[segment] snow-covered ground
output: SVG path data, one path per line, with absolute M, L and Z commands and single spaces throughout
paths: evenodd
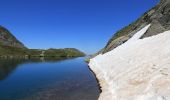
M 93 70 L 100 82 L 100 84 L 102 88 L 102 92 L 100 96 L 99 100 L 170 100 L 170 31 L 167 31 L 163 33 L 150 37 L 142 39 L 138 39 L 146 32 L 150 25 L 148 25 L 138 32 L 128 41 L 120 46 L 109 52 L 105 54 L 101 55 L 101 54 L 90 60 L 89 66 Z

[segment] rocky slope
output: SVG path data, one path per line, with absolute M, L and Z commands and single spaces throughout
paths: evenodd
M 19 48 L 27 48 L 18 40 L 5 28 L 1 26 L 0 27 L 0 44 L 6 46 L 14 47 Z
M 118 32 L 110 39 L 108 43 L 102 51 L 95 57 L 90 60 L 89 65 L 96 75 L 102 88 L 102 92 L 100 96 L 99 100 L 170 100 L 170 62 L 169 64 L 170 58 L 170 17 L 170 0 L 161 0 L 160 3 L 146 13 L 140 18 L 136 21 Z
M 135 33 L 147 25 L 151 23 L 151 27 L 148 30 L 144 35 L 144 36 L 140 38 L 143 38 L 155 35 L 161 33 L 165 31 L 170 30 L 170 0 L 161 0 L 160 3 L 147 12 L 141 17 L 137 20 L 131 24 L 125 27 L 116 33 L 114 35 L 108 42 L 106 46 L 104 48 L 100 53 L 105 53 L 111 50 L 112 50 L 118 46 L 122 44 L 132 37 Z

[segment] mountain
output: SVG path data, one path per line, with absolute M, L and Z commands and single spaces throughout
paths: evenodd
M 137 20 L 131 24 L 122 29 L 116 33 L 114 35 L 109 41 L 105 47 L 92 58 L 91 58 L 89 62 L 89 66 L 96 75 L 99 81 L 102 91 L 100 95 L 99 100 L 170 100 L 170 62 L 169 64 L 170 58 L 170 0 L 161 0 L 160 3 L 150 10 Z
M 78 57 L 85 56 L 85 54 L 79 50 L 74 48 L 70 48 L 56 49 L 53 48 L 45 50 L 43 49 L 29 49 L 27 53 L 28 56 L 31 57 Z
M 23 43 L 22 43 L 17 39 L 15 38 L 17 37 L 13 36 L 11 32 L 5 28 L 1 26 L 0 27 L 0 57 L 15 56 L 22 56 L 26 55 L 28 50 L 27 47 L 24 46 Z
M 137 32 L 146 26 L 146 25 L 151 24 L 151 25 L 147 31 L 141 38 L 145 38 L 151 36 L 156 35 L 165 31 L 170 30 L 170 0 L 161 0 L 160 3 L 147 12 L 141 17 L 134 22 L 120 30 L 114 34 L 112 38 L 108 41 L 107 45 L 99 52 L 101 53 L 105 53 L 112 50 L 118 46 L 124 43 L 129 39 Z
M 0 45 L 8 46 L 12 47 L 21 48 L 26 48 L 23 44 L 12 35 L 11 32 L 10 32 L 5 28 L 1 26 L 0 27 Z
M 28 58 L 33 57 L 76 57 L 85 56 L 85 54 L 77 49 L 73 48 L 56 49 L 46 49 L 48 50 L 42 49 L 28 49 L 28 48 L 24 46 L 24 44 L 17 39 L 16 38 L 16 37 L 11 34 L 13 33 L 11 33 L 5 28 L 1 26 L 0 27 L 0 57 L 17 57 L 21 58 L 30 57 Z

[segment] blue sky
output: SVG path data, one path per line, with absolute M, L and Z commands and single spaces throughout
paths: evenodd
M 89 54 L 94 53 L 104 47 L 113 34 L 120 29 L 125 26 L 129 24 L 139 17 L 145 12 L 151 8 L 159 2 L 159 0 L 1 0 L 0 15 L 0 25 L 1 25 L 7 28 L 21 41 L 29 48 L 37 48 L 41 49 L 54 48 L 63 48 L 70 47 L 77 48 Z

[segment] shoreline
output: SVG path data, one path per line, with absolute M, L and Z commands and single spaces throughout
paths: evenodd
M 95 73 L 101 87 L 102 92 L 101 93 L 98 100 L 166 100 L 170 100 L 170 95 L 169 97 L 170 89 L 170 62 L 169 64 L 170 58 L 170 47 L 169 45 L 170 41 L 169 39 L 170 35 L 170 31 L 166 31 L 166 32 L 150 37 L 144 39 L 140 39 L 133 42 L 128 42 L 116 48 L 112 51 L 102 55 L 101 54 L 92 59 L 90 59 L 89 65 L 91 70 Z
M 142 35 L 143 37 L 143 34 L 147 31 L 151 24 L 150 24 L 146 26 L 140 30 L 131 38 L 126 42 L 123 44 L 119 46 L 113 50 L 109 52 L 102 55 L 102 54 L 97 55 L 95 58 L 91 59 L 90 60 L 89 65 L 91 69 L 95 73 L 101 87 L 101 89 L 102 91 L 98 100 L 111 100 L 119 98 L 119 95 L 118 97 L 116 91 L 118 87 L 118 79 L 114 79 L 116 80 L 115 82 L 113 78 L 111 78 L 112 74 L 111 70 L 113 71 L 112 67 L 111 68 L 107 68 L 108 66 L 112 66 L 109 64 L 115 65 L 114 64 L 110 59 L 106 59 L 109 57 L 112 57 L 113 60 L 113 54 L 114 56 L 116 55 L 121 56 L 119 55 L 124 54 L 124 48 L 126 48 L 130 46 L 132 44 L 139 40 Z M 122 62 L 126 63 L 126 60 L 122 60 L 121 58 L 119 59 L 115 58 L 115 59 L 117 62 Z M 116 65 L 114 66 L 124 66 L 126 65 L 121 65 L 118 63 L 118 65 L 115 61 Z M 114 71 L 117 71 L 119 69 L 121 70 L 121 68 L 119 68 L 116 70 Z M 128 51 L 127 55 L 129 53 Z M 111 62 L 106 62 L 109 61 Z M 124 58 L 123 56 L 122 58 Z
M 96 73 L 91 69 L 89 65 L 88 64 L 88 68 L 90 71 L 94 76 L 97 82 L 98 88 L 99 86 L 100 94 L 102 93 L 102 88 L 100 84 L 100 81 L 97 77 Z
M 111 90 L 108 88 L 110 87 L 108 83 L 107 82 L 106 77 L 103 76 L 105 76 L 103 72 L 102 74 L 102 70 L 101 72 L 98 67 L 94 66 L 92 62 L 90 61 L 88 64 L 90 71 L 94 74 L 97 81 L 98 85 L 100 89 L 100 94 L 98 100 L 112 100 L 113 99 L 112 95 L 113 97 Z

